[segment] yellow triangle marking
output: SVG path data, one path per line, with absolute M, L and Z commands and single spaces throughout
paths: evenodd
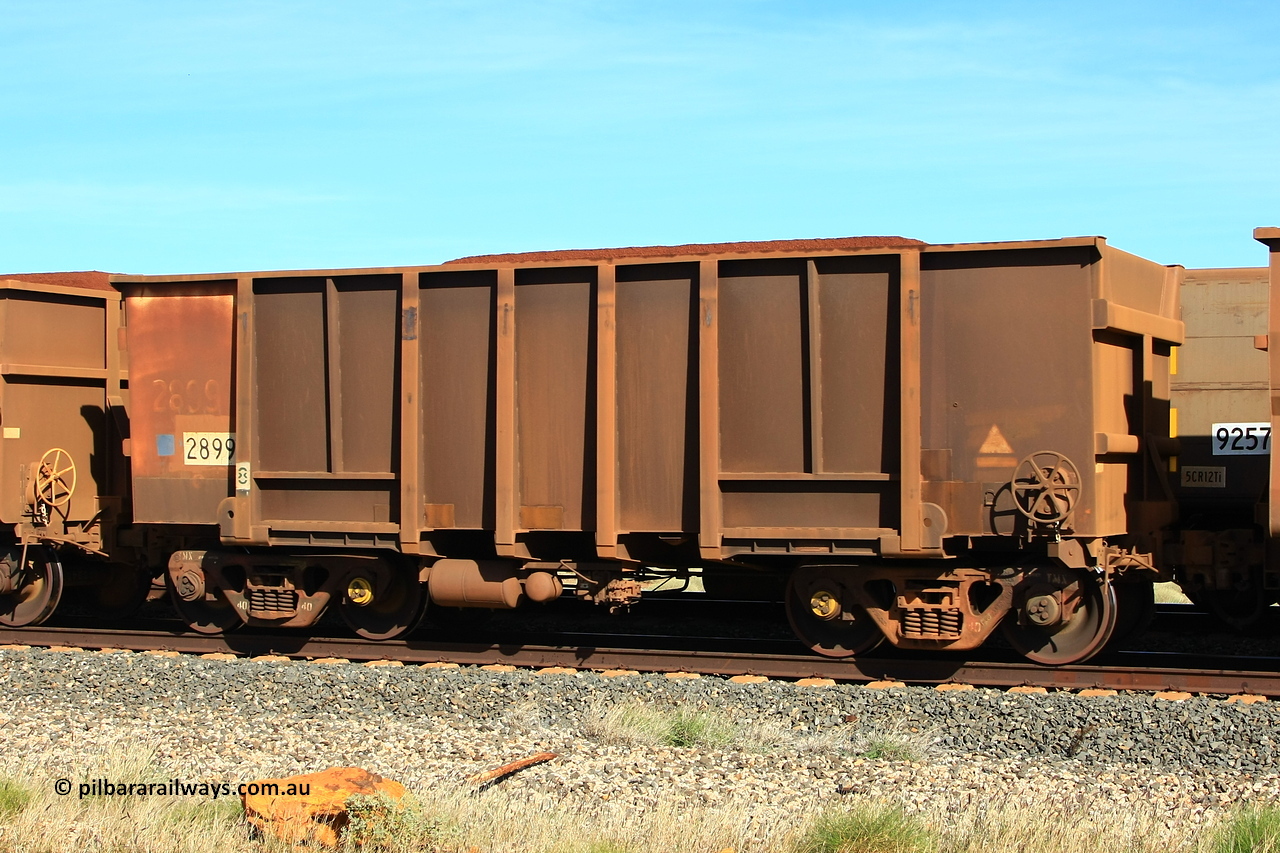
M 1014 451 L 996 425 L 993 425 L 979 451 L 982 454 L 1013 454 Z

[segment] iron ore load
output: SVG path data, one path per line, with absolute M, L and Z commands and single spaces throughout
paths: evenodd
M 125 306 L 133 547 L 162 563 L 175 607 L 196 631 L 218 632 L 243 624 L 306 627 L 333 605 L 361 636 L 389 639 L 413 629 L 426 607 L 504 609 L 573 593 L 612 609 L 638 600 L 645 572 L 701 567 L 706 578 L 753 576 L 783 584 L 794 632 L 815 652 L 838 657 L 860 654 L 881 643 L 930 651 L 975 649 L 998 628 L 1023 655 L 1049 665 L 1085 660 L 1144 619 L 1177 508 L 1170 486 L 1170 348 L 1184 341 L 1178 301 L 1182 270 L 1146 261 L 1091 238 L 935 246 L 900 238 L 858 238 L 487 256 L 437 266 L 116 278 Z

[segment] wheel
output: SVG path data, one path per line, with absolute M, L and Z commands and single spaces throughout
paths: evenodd
M 1117 611 L 1115 588 L 1089 571 L 1056 569 L 1051 572 L 1037 571 L 1028 574 L 1015 595 L 1015 605 L 1001 623 L 1004 636 L 1019 653 L 1036 663 L 1057 666 L 1082 662 L 1100 652 L 1111 637 L 1116 627 Z
M 394 639 L 410 632 L 418 626 L 424 614 L 427 596 L 416 574 L 380 563 L 371 563 L 366 567 L 361 567 L 349 577 L 338 607 L 340 614 L 349 627 L 359 635 L 372 640 Z
M 1038 451 L 1027 456 L 1019 463 L 1010 486 L 1018 511 L 1033 522 L 1052 525 L 1062 523 L 1070 516 L 1080 496 L 1081 480 L 1078 469 L 1065 455 L 1054 451 Z
M 834 571 L 820 567 L 796 569 L 791 575 L 786 589 L 786 609 L 789 622 L 798 639 L 816 653 L 832 658 L 847 658 L 870 651 L 886 639 L 881 629 L 864 609 L 853 601 L 844 583 Z
M 1106 650 L 1113 650 L 1130 638 L 1140 634 L 1150 626 L 1156 615 L 1154 584 L 1146 582 L 1112 584 L 1117 610 L 1116 623 L 1111 639 L 1107 642 Z
M 1250 572 L 1246 580 L 1224 589 L 1201 589 L 1187 593 L 1192 602 L 1206 610 L 1226 626 L 1237 632 L 1248 633 L 1259 628 L 1259 624 L 1270 609 L 1270 599 L 1263 586 L 1262 579 L 1258 572 Z
M 233 606 L 218 590 L 206 590 L 203 576 L 181 569 L 176 575 L 173 569 L 164 572 L 169 600 L 181 619 L 185 621 L 193 631 L 204 634 L 229 633 L 242 625 L 243 621 Z
M 73 495 L 76 484 L 76 468 L 70 453 L 60 448 L 53 448 L 46 452 L 38 465 L 34 486 L 37 500 L 41 503 L 53 507 L 64 506 Z
M 31 546 L 25 549 L 19 547 L 8 549 L 0 562 L 0 571 L 5 573 L 5 593 L 0 595 L 0 624 L 10 627 L 20 627 L 40 624 L 54 612 L 61 598 L 64 586 L 64 575 L 62 565 L 53 551 L 41 546 Z

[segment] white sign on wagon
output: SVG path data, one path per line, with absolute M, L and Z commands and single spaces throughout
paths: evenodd
M 211 466 L 227 466 L 234 463 L 235 439 L 234 433 L 210 432 L 184 432 L 182 436 L 182 456 L 184 465 Z
M 1198 466 L 1182 466 L 1181 471 L 1181 486 L 1186 487 L 1213 488 L 1226 488 L 1226 467 Z
M 1271 427 L 1270 422 L 1238 422 L 1236 423 L 1216 423 L 1212 425 L 1211 441 L 1214 455 L 1266 455 L 1270 453 Z

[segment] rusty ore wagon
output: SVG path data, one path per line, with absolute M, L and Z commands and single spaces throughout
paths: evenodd
M 306 627 L 331 605 L 363 636 L 388 639 L 413 629 L 425 606 L 503 608 L 574 594 L 612 608 L 636 601 L 647 572 L 701 569 L 707 581 L 754 576 L 784 584 L 789 617 L 799 638 L 821 655 L 854 656 L 884 641 L 906 648 L 963 650 L 979 646 L 998 626 L 1021 654 L 1048 665 L 1084 660 L 1143 619 L 1177 508 L 1170 486 L 1170 349 L 1184 340 L 1178 302 L 1182 268 L 1158 265 L 1088 238 L 936 246 L 900 238 L 853 238 L 484 256 L 436 266 L 113 278 L 124 295 L 130 393 L 133 541 L 163 559 L 174 604 L 195 629 L 214 633 L 242 624 Z

